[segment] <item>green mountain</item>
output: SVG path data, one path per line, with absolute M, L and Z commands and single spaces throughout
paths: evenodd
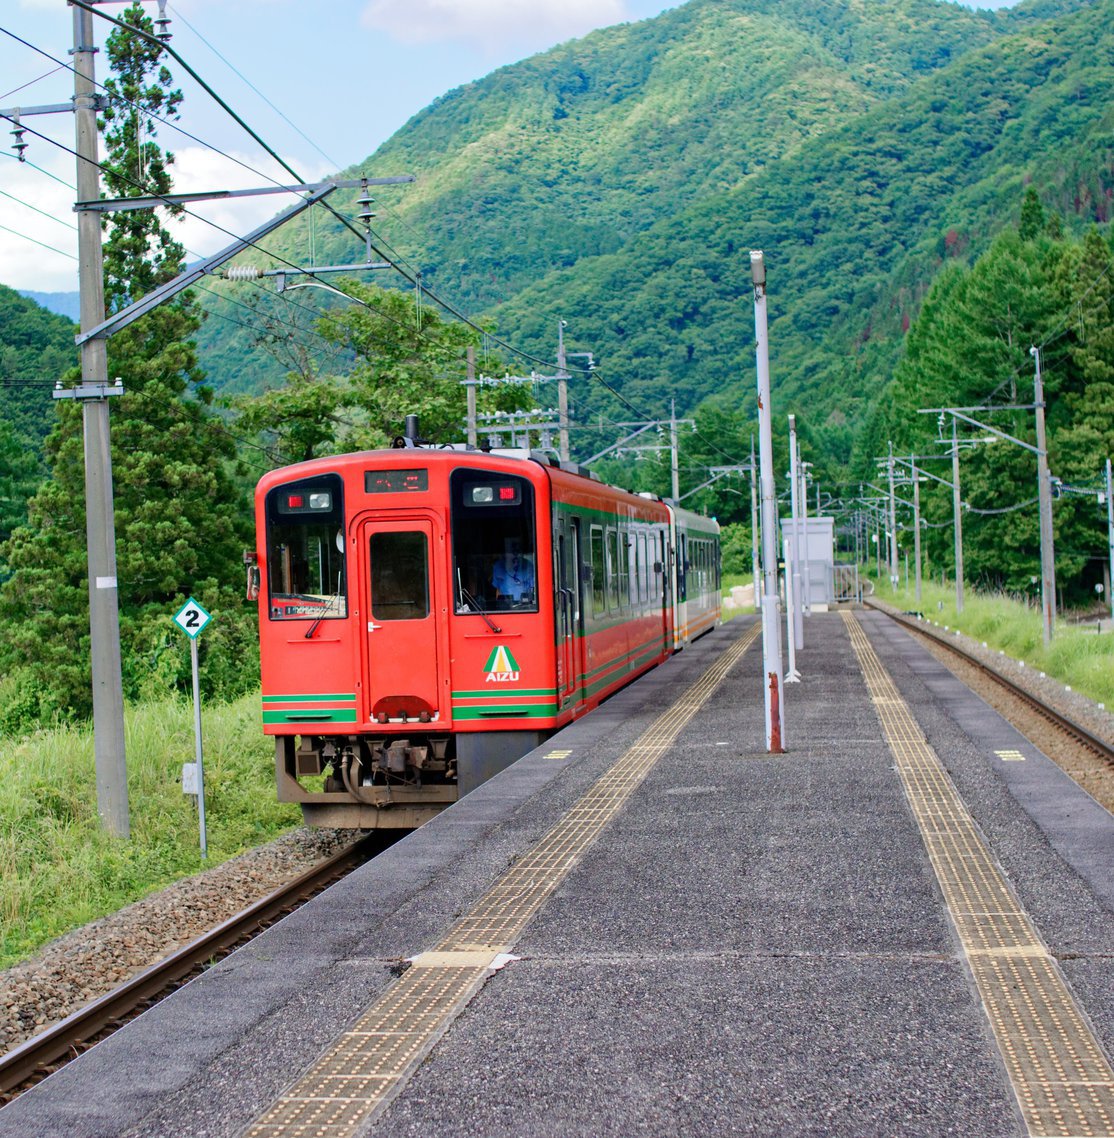
M 75 324 L 68 319 L 50 312 L 34 301 L 0 284 L 0 376 L 6 390 L 0 418 L 7 421 L 30 450 L 37 455 L 41 452 L 41 445 L 53 422 L 52 388 L 77 361 L 77 350 L 74 342 Z
M 661 415 L 671 393 L 686 411 L 726 387 L 744 402 L 754 384 L 748 250 L 764 248 L 770 271 L 771 349 L 779 407 L 807 415 L 815 438 L 838 463 L 848 461 L 858 428 L 900 353 L 904 330 L 941 264 L 976 254 L 1016 213 L 1027 183 L 1071 225 L 1107 220 L 1114 177 L 1111 162 L 1114 0 L 1035 0 L 993 15 L 930 0 L 694 0 L 655 19 L 596 32 L 451 92 L 419 114 L 352 174 L 417 174 L 415 186 L 380 193 L 375 224 L 380 238 L 432 288 L 475 316 L 491 314 L 501 337 L 543 358 L 553 358 L 556 318 L 568 319 L 578 347 L 592 349 L 608 382 L 651 414 Z M 244 286 L 217 286 L 204 334 L 203 358 L 215 387 L 228 391 L 257 389 L 283 371 L 242 326 Z M 301 264 L 358 261 L 358 240 L 318 210 L 314 219 L 294 222 L 267 244 L 276 256 Z M 304 292 L 292 304 L 252 290 L 250 303 L 279 322 L 269 329 L 277 348 L 315 341 L 291 330 L 313 314 Z M 598 387 L 584 385 L 577 406 L 599 406 Z M 357 212 L 352 195 L 339 203 L 351 217 Z
M 15 527 L 26 520 L 26 504 L 41 476 L 43 442 L 54 421 L 53 387 L 77 361 L 73 322 L 51 313 L 15 291 L 0 284 L 0 376 L 4 390 L 4 401 L 0 411 L 0 542 L 5 541 Z

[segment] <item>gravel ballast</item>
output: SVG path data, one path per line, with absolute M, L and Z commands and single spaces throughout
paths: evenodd
M 355 839 L 355 832 L 300 829 L 177 883 L 53 941 L 30 959 L 0 973 L 0 1053 L 8 1051 L 89 1003 L 289 882 Z

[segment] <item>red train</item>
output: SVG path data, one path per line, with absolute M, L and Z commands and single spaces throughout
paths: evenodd
M 715 521 L 603 484 L 582 469 L 536 453 L 408 446 L 320 459 L 274 471 L 261 479 L 256 493 L 257 553 L 264 731 L 275 737 L 279 799 L 300 802 L 308 824 L 368 828 L 417 826 L 713 625 L 720 619 L 719 527 Z

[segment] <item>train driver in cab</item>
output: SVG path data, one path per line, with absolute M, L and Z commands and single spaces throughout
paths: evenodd
M 512 549 L 496 560 L 492 573 L 492 583 L 498 599 L 515 604 L 532 601 L 535 587 L 534 565 L 530 557 L 517 549 Z

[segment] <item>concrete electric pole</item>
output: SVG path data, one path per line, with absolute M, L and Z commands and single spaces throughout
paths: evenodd
M 83 410 L 92 684 L 98 812 L 108 832 L 123 838 L 130 836 L 124 726 L 108 396 L 123 393 L 122 384 L 108 388 L 106 339 L 90 338 L 80 343 L 81 384 L 72 391 L 55 390 L 55 397 L 79 399 Z M 95 48 L 91 12 L 73 7 L 77 181 L 78 200 L 88 202 L 100 198 L 97 115 L 98 104 L 94 74 Z M 78 211 L 78 233 L 81 331 L 85 333 L 103 322 L 105 315 L 100 215 L 91 211 Z

